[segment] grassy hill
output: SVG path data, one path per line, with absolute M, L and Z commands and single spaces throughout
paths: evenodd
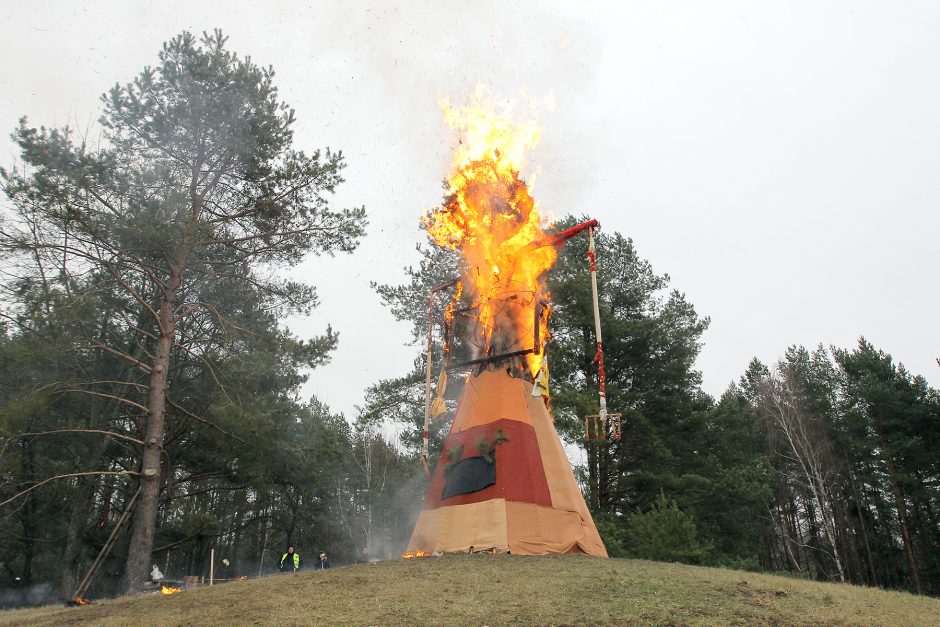
M 622 624 L 689 625 L 940 625 L 940 600 L 894 592 L 735 571 L 642 561 L 571 556 L 522 557 L 518 556 L 462 555 L 364 565 L 206 587 L 167 597 L 157 595 L 105 601 L 81 608 L 48 608 L 0 613 L 0 625 L 171 625 L 348 624 L 375 625 L 503 625 Z

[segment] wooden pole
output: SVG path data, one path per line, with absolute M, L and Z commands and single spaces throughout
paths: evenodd
M 590 262 L 592 292 L 597 350 L 594 361 L 598 363 L 599 379 L 599 418 L 601 429 L 606 440 L 606 422 L 607 416 L 606 393 L 606 375 L 604 365 L 603 344 L 602 340 L 597 281 L 597 266 L 594 242 L 594 226 L 588 229 L 589 241 L 589 247 L 587 255 Z
M 88 571 L 76 590 L 74 596 L 75 598 L 83 597 L 87 590 L 96 571 L 115 543 L 120 529 L 128 518 L 141 491 L 139 486 L 122 514 L 116 522 L 114 528 Z
M 430 291 L 429 298 L 428 332 L 427 355 L 426 384 L 425 405 L 423 429 L 422 462 L 426 476 L 430 477 L 429 462 L 429 422 L 431 398 L 432 361 L 433 339 L 433 315 L 434 291 Z

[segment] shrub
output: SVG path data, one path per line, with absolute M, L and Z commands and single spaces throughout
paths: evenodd
M 674 500 L 666 498 L 662 492 L 650 510 L 644 513 L 638 510 L 626 518 L 626 549 L 632 557 L 661 561 L 674 561 L 695 564 L 701 563 L 708 557 L 710 546 L 698 540 L 694 518 L 680 510 Z
M 627 539 L 627 534 L 624 517 L 615 515 L 605 512 L 591 512 L 598 531 L 610 557 L 628 557 L 630 556 L 626 549 Z

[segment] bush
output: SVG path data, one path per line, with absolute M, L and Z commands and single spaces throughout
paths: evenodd
M 630 556 L 626 549 L 627 539 L 627 533 L 625 523 L 625 518 L 621 516 L 616 516 L 606 512 L 599 512 L 592 512 L 592 514 L 596 527 L 610 557 L 628 557 Z
M 698 540 L 694 519 L 679 509 L 674 500 L 667 499 L 662 492 L 654 504 L 652 509 L 646 512 L 637 511 L 626 518 L 626 547 L 629 554 L 634 557 L 659 561 L 673 561 L 694 564 L 703 563 L 710 552 L 710 546 Z

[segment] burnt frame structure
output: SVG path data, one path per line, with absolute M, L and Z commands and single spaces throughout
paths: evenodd
M 445 363 L 445 370 L 449 372 L 455 370 L 475 366 L 480 366 L 530 354 L 540 354 L 542 350 L 542 343 L 540 322 L 543 316 L 551 316 L 551 303 L 538 297 L 533 291 L 534 300 L 533 305 L 532 329 L 533 347 L 513 351 L 488 355 L 462 362 L 453 364 Z M 429 323 L 433 324 L 433 301 L 436 294 L 460 283 L 460 278 L 455 278 L 434 286 L 429 290 L 429 302 L 431 306 L 429 313 Z M 451 330 L 449 322 L 445 318 L 443 333 L 443 341 L 445 354 L 449 354 L 449 347 L 451 339 Z M 455 315 L 466 315 L 474 310 L 472 306 L 454 311 Z

